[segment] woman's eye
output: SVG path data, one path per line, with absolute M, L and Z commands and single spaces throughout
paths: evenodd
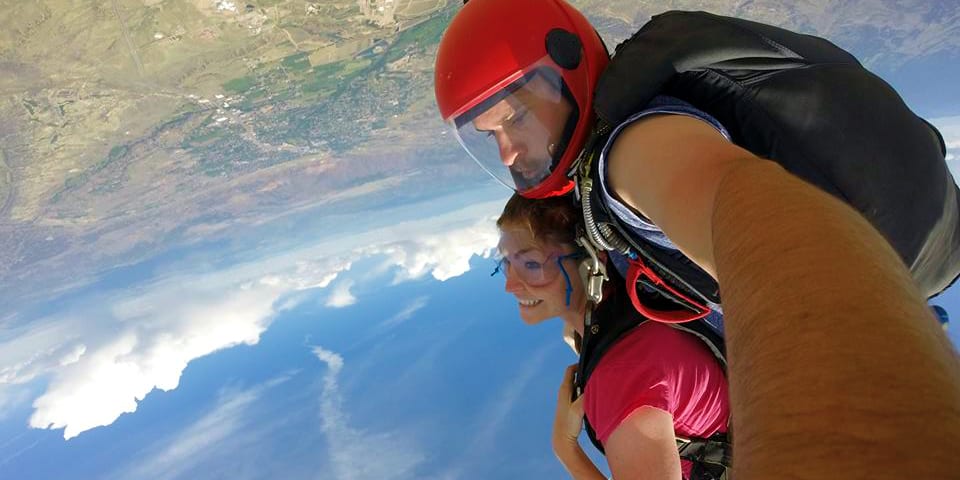
M 524 267 L 528 270 L 538 270 L 542 268 L 542 264 L 538 262 L 532 261 L 527 261 L 524 263 Z

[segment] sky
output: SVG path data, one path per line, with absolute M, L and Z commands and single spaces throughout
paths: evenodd
M 476 180 L 467 187 L 346 216 L 325 210 L 303 212 L 303 218 L 316 217 L 292 235 L 289 219 L 257 226 L 242 238 L 187 244 L 105 271 L 92 282 L 0 313 L 0 479 L 176 479 L 180 478 L 431 479 L 563 478 L 564 472 L 549 448 L 556 389 L 565 367 L 576 359 L 560 338 L 559 321 L 528 328 L 518 320 L 514 300 L 503 292 L 502 277 L 490 277 L 497 234 L 493 221 L 510 193 L 477 170 Z M 883 74 L 915 109 L 940 129 L 947 145 L 947 160 L 956 178 L 960 171 L 960 99 L 952 89 L 955 67 L 919 61 Z M 954 286 L 932 301 L 960 319 L 960 286 Z M 960 327 L 947 330 L 954 345 L 960 344 Z
M 528 329 L 513 320 L 513 303 L 501 292 L 501 279 L 491 277 L 490 249 L 497 242 L 492 220 L 507 194 L 498 185 L 434 202 L 469 206 L 423 220 L 411 219 L 350 236 L 351 244 L 329 241 L 212 272 L 167 273 L 143 285 L 132 298 L 127 290 L 111 291 L 66 307 L 65 312 L 26 321 L 30 333 L 2 344 L 4 384 L 0 475 L 9 478 L 181 478 L 201 472 L 251 478 L 277 474 L 317 478 L 480 478 L 558 474 L 542 439 L 553 413 L 541 407 L 559 378 L 549 365 L 573 361 L 572 353 L 559 340 L 560 328 Z M 490 454 L 520 441 L 542 461 L 485 465 Z M 431 206 L 415 205 L 382 213 L 396 219 Z M 507 429 L 514 421 L 523 425 L 523 436 Z M 536 427 L 526 417 L 531 411 L 539 414 Z M 65 462 L 42 462 L 51 455 Z
M 246 261 L 226 269 L 192 270 L 170 264 L 134 289 L 105 287 L 24 323 L 19 329 L 5 331 L 0 348 L 3 382 L 0 413 L 0 477 L 21 479 L 252 478 L 270 477 L 355 479 L 558 478 L 564 473 L 550 451 L 549 437 L 556 387 L 563 369 L 576 358 L 561 340 L 557 321 L 529 328 L 517 320 L 514 301 L 503 293 L 502 277 L 490 277 L 494 262 L 490 257 L 497 235 L 492 222 L 509 192 L 492 182 L 477 189 L 383 212 L 398 223 L 343 234 L 349 243 L 337 238 Z M 960 312 L 960 289 L 953 288 L 936 301 L 952 312 Z M 453 210 L 424 218 L 416 213 L 449 205 Z M 155 264 L 136 267 L 154 271 Z

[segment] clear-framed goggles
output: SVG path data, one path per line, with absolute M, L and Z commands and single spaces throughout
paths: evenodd
M 550 67 L 540 67 L 532 70 L 463 113 L 451 119 L 450 124 L 462 146 L 480 166 L 500 182 L 522 194 L 537 187 L 555 171 L 575 130 L 580 113 L 576 102 L 559 74 Z
M 579 259 L 585 256 L 583 252 L 564 253 L 556 252 L 546 255 L 538 251 L 529 251 L 524 253 L 502 256 L 495 259 L 495 267 L 490 276 L 495 276 L 499 273 L 506 277 L 514 275 L 528 285 L 538 287 L 549 284 L 562 273 L 569 285 L 569 276 L 563 265 L 563 261 L 569 259 Z

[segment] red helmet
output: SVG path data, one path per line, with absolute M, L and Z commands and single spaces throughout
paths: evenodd
M 462 145 L 481 166 L 497 179 L 529 198 L 541 198 L 568 193 L 574 185 L 567 173 L 582 148 L 593 122 L 592 99 L 595 85 L 609 58 L 601 39 L 583 15 L 563 0 L 472 0 L 453 19 L 440 42 L 435 68 L 435 93 L 441 116 L 453 129 Z

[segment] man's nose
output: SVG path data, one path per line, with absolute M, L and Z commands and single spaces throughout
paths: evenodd
M 511 167 L 517 160 L 523 152 L 524 149 L 522 144 L 502 131 L 496 134 L 496 141 L 497 141 L 502 162 L 507 167 Z

